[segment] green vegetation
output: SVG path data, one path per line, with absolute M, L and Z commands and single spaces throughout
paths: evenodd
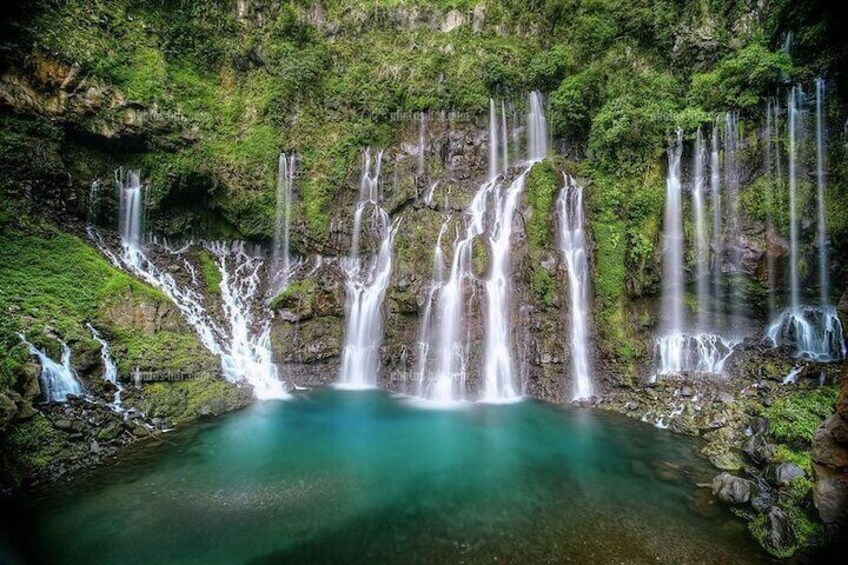
M 154 417 L 165 418 L 175 423 L 184 423 L 205 416 L 215 416 L 245 406 L 252 398 L 250 389 L 239 387 L 222 379 L 209 376 L 202 376 L 174 382 L 160 382 L 145 384 L 143 388 L 143 398 L 137 401 L 136 407 Z
M 553 229 L 553 224 L 555 216 L 554 204 L 561 181 L 550 159 L 546 159 L 533 166 L 526 180 L 525 193 L 526 201 L 531 211 L 531 216 L 526 225 L 526 230 L 529 247 L 533 250 L 548 246 L 555 241 Z
M 782 396 L 775 400 L 774 404 L 764 411 L 764 416 L 769 419 L 769 430 L 773 437 L 780 443 L 796 447 L 809 447 L 819 425 L 834 412 L 838 393 L 835 387 L 828 386 L 801 393 Z
M 216 262 L 209 252 L 202 250 L 197 256 L 202 276 L 206 286 L 207 292 L 211 294 L 220 294 L 221 274 Z

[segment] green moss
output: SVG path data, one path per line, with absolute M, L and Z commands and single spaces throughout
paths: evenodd
M 275 309 L 283 307 L 289 307 L 295 304 L 300 304 L 299 309 L 306 310 L 310 310 L 317 289 L 317 285 L 313 279 L 304 279 L 302 280 L 294 281 L 281 292 L 273 298 L 270 304 L 271 308 Z
M 203 416 L 221 414 L 247 405 L 251 399 L 250 390 L 216 378 L 203 376 L 175 382 L 158 382 L 143 385 L 141 399 L 136 401 L 136 407 L 154 417 L 160 417 L 177 424 L 191 421 Z
M 202 250 L 197 255 L 198 262 L 200 266 L 200 270 L 208 292 L 214 294 L 220 294 L 221 273 L 215 260 L 208 251 Z
M 773 404 L 764 411 L 764 415 L 769 419 L 769 429 L 771 434 L 778 442 L 792 446 L 804 447 L 811 444 L 816 430 L 822 422 L 834 412 L 838 393 L 837 389 L 832 386 L 825 386 L 817 389 L 800 393 L 790 393 L 776 399 Z
M 0 437 L 2 445 L 2 450 L 10 460 L 15 462 L 14 466 L 5 470 L 13 475 L 10 482 L 19 483 L 22 478 L 48 466 L 54 460 L 63 457 L 68 450 L 68 446 L 66 434 L 55 429 L 44 415 L 37 413 L 30 419 L 19 423 L 9 429 L 8 433 Z
M 555 216 L 554 211 L 554 204 L 559 186 L 559 177 L 552 163 L 548 158 L 533 166 L 526 180 L 525 193 L 531 213 L 530 218 L 526 225 L 526 230 L 529 246 L 531 251 L 546 247 L 550 247 L 554 241 L 552 221 Z
M 549 308 L 553 306 L 555 296 L 557 288 L 557 283 L 548 270 L 541 266 L 536 266 L 533 270 L 530 286 L 532 291 L 537 298 L 545 307 Z

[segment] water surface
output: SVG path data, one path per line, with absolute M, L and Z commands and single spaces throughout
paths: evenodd
M 290 401 L 270 401 L 193 430 L 168 436 L 168 444 L 135 454 L 63 491 L 34 502 L 25 544 L 40 560 L 53 563 L 381 563 L 485 563 L 628 562 L 746 563 L 763 559 L 740 522 L 695 484 L 708 481 L 714 473 L 696 454 L 699 443 L 617 415 L 561 408 L 530 401 L 509 405 L 475 405 L 456 411 L 422 410 L 378 391 L 350 392 L 325 389 Z

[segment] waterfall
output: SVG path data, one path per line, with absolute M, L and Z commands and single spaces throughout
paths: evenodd
M 506 188 L 502 182 L 493 183 L 494 217 L 489 239 L 490 257 L 490 268 L 489 275 L 484 284 L 486 291 L 486 317 L 483 401 L 495 402 L 513 399 L 519 396 L 515 383 L 509 323 L 511 286 L 509 257 L 514 214 L 519 196 L 523 190 L 529 168 L 524 171 Z
M 388 214 L 379 204 L 379 183 L 382 158 L 382 152 L 378 152 L 372 172 L 370 150 L 365 150 L 359 198 L 354 215 L 354 223 L 350 256 L 343 263 L 346 279 L 346 317 L 345 340 L 338 386 L 353 389 L 376 387 L 380 363 L 379 352 L 383 337 L 382 305 L 389 282 L 392 268 L 392 243 L 398 224 L 392 225 Z M 363 214 L 371 209 L 371 227 L 379 237 L 381 242 L 377 251 L 370 260 L 360 256 Z
M 775 193 L 781 187 L 779 149 L 779 106 L 776 99 L 769 98 L 766 108 L 766 123 L 764 141 L 765 148 L 766 174 L 769 182 L 766 193 L 766 205 L 768 209 L 766 221 L 766 252 L 769 314 L 771 317 L 776 311 L 776 297 L 775 264 L 774 255 L 768 247 L 769 240 L 774 237 L 774 219 L 772 210 L 775 200 Z
M 99 343 L 101 347 L 101 358 L 104 370 L 103 375 L 103 379 L 116 387 L 116 391 L 113 397 L 112 407 L 118 411 L 123 411 L 122 402 L 122 395 L 124 388 L 118 380 L 118 373 L 117 368 L 111 356 L 110 348 L 107 342 L 91 324 L 87 322 L 86 326 L 92 334 L 93 339 Z
M 796 86 L 791 89 L 787 105 L 788 111 L 789 149 L 788 163 L 790 210 L 790 280 L 791 308 L 794 312 L 800 309 L 800 284 L 798 248 L 799 240 L 799 221 L 797 209 L 797 144 L 799 115 L 799 103 L 803 103 L 803 94 L 800 87 Z
M 119 191 L 119 232 L 121 236 L 122 245 L 133 254 L 138 251 L 142 241 L 144 213 L 144 190 L 141 184 L 138 171 L 128 171 L 122 179 L 122 172 L 120 169 L 116 174 L 116 181 Z
M 270 326 L 267 319 L 257 320 L 251 310 L 251 304 L 261 297 L 260 272 L 264 263 L 261 257 L 247 253 L 243 243 L 235 242 L 230 245 L 211 243 L 204 245 L 217 259 L 216 263 L 221 276 L 221 292 L 224 314 L 224 324 L 206 310 L 202 291 L 195 276 L 191 276 L 191 284 L 182 284 L 166 269 L 160 269 L 146 254 L 140 245 L 143 239 L 142 212 L 143 190 L 138 180 L 138 174 L 133 172 L 123 178 L 117 174 L 116 183 L 120 198 L 121 220 L 119 224 L 122 246 L 120 255 L 113 254 L 95 230 L 89 232 L 102 251 L 117 267 L 125 269 L 165 294 L 174 302 L 187 322 L 195 331 L 204 347 L 221 359 L 223 376 L 233 383 L 245 382 L 253 387 L 253 395 L 260 400 L 288 397 L 285 386 L 278 377 L 270 346 Z M 173 255 L 181 255 L 188 247 L 175 251 L 163 245 L 164 249 Z M 183 263 L 188 270 L 191 264 L 185 259 Z
M 443 247 L 443 239 L 449 225 L 451 218 L 447 217 L 441 226 L 434 250 L 432 277 L 428 290 L 421 326 L 418 352 L 417 371 L 418 382 L 417 395 L 421 398 L 428 399 L 440 404 L 447 404 L 464 398 L 464 383 L 454 381 L 451 374 L 437 376 L 447 378 L 432 378 L 428 371 L 428 367 L 433 336 L 433 306 L 439 293 L 445 285 L 445 271 Z
M 290 234 L 292 195 L 296 156 L 292 154 L 288 158 L 284 152 L 279 155 L 278 167 L 276 201 L 275 228 L 273 246 L 273 261 L 275 288 L 276 293 L 282 291 L 288 284 L 291 274 L 290 241 Z
M 799 265 L 800 257 L 800 218 L 802 203 L 798 202 L 797 186 L 799 177 L 799 145 L 803 145 L 805 128 L 803 112 L 806 101 L 802 88 L 798 85 L 792 87 L 788 97 L 788 119 L 787 124 L 789 135 L 788 162 L 788 173 L 790 216 L 790 304 L 775 319 L 766 330 L 766 337 L 776 346 L 784 344 L 793 346 L 796 357 L 825 362 L 844 359 L 847 354 L 842 326 L 835 307 L 829 304 L 829 291 L 825 205 L 824 120 L 823 115 L 824 93 L 824 82 L 820 78 L 816 82 L 816 126 L 817 228 L 820 299 L 820 305 L 802 305 Z
M 509 161 L 507 152 L 498 152 L 498 122 L 494 100 L 489 101 L 489 178 L 481 185 L 465 212 L 463 225 L 457 232 L 449 274 L 439 271 L 439 279 L 431 282 L 429 300 L 435 310 L 425 312 L 429 320 L 422 328 L 420 351 L 426 352 L 419 360 L 419 395 L 428 400 L 443 404 L 464 399 L 467 379 L 467 359 L 470 343 L 468 330 L 465 325 L 467 318 L 465 292 L 477 288 L 472 259 L 472 245 L 475 239 L 484 241 L 488 248 L 488 274 L 482 281 L 485 292 L 485 313 L 481 400 L 488 402 L 502 402 L 519 399 L 520 387 L 517 383 L 512 353 L 511 324 L 511 284 L 509 255 L 515 212 L 530 166 L 547 155 L 547 132 L 541 95 L 535 91 L 529 96 L 527 120 L 528 142 L 528 161 L 522 164 L 523 169 L 508 185 L 498 172 L 501 168 L 499 160 Z M 501 134 L 506 134 L 504 106 L 502 104 Z M 506 148 L 506 135 L 501 135 L 501 141 Z M 440 254 L 442 233 L 437 244 Z
M 665 335 L 680 334 L 683 330 L 683 248 L 683 234 L 680 163 L 682 152 L 682 132 L 678 130 L 676 142 L 668 149 L 668 170 L 663 230 L 664 236 L 662 306 L 661 315 Z
M 572 400 L 587 399 L 595 395 L 591 374 L 589 346 L 589 269 L 586 245 L 582 188 L 569 175 L 564 175 L 564 185 L 557 200 L 557 208 L 560 220 L 560 242 L 564 260 L 567 267 L 571 316 L 571 358 Z
M 721 282 L 723 259 L 724 254 L 722 232 L 722 208 L 720 179 L 719 130 L 715 122 L 712 129 L 710 155 L 710 182 L 712 213 L 713 278 L 713 303 L 715 307 L 715 319 L 716 325 L 720 322 L 723 300 Z
M 703 194 L 703 185 L 705 149 L 703 138 L 699 131 L 696 138 L 693 165 L 692 191 L 695 220 L 695 244 L 699 333 L 686 334 L 683 296 L 684 284 L 684 243 L 682 213 L 681 179 L 682 132 L 678 132 L 676 141 L 668 150 L 669 161 L 664 218 L 663 286 L 661 308 L 661 334 L 656 340 L 654 351 L 655 375 L 667 375 L 688 372 L 721 374 L 737 342 L 712 333 L 704 333 L 709 290 L 708 283 L 708 255 Z M 717 128 L 713 128 L 711 158 L 711 186 L 713 206 L 713 245 L 716 250 L 721 249 L 719 233 L 721 224 L 719 188 L 720 180 Z M 714 292 L 718 297 L 721 259 L 719 252 L 714 252 L 714 263 L 716 267 Z
M 509 154 L 508 139 L 505 103 L 502 100 L 501 105 L 501 134 L 502 156 L 502 172 L 505 173 L 509 170 Z
M 419 135 L 417 151 L 417 173 L 419 176 L 425 174 L 425 157 L 427 133 L 427 116 L 426 112 L 419 112 Z
M 698 327 L 703 330 L 706 324 L 706 315 L 708 310 L 709 294 L 709 247 L 706 229 L 704 194 L 704 165 L 705 151 L 704 140 L 700 127 L 697 131 L 693 160 L 692 185 L 692 193 L 696 250 L 695 248 L 698 319 Z
M 495 104 L 494 99 L 489 98 L 489 103 L 489 154 L 489 179 L 492 180 L 496 178 L 500 171 L 498 164 L 499 155 L 498 142 L 499 138 L 498 133 L 498 121 L 495 109 Z
M 528 158 L 531 162 L 541 160 L 547 156 L 548 150 L 548 133 L 546 121 L 544 114 L 544 106 L 541 94 L 536 91 L 532 91 L 529 97 L 529 112 L 527 116 L 527 138 Z
M 71 358 L 71 350 L 64 341 L 59 340 L 62 349 L 61 362 L 57 363 L 50 358 L 44 351 L 37 348 L 21 333 L 17 333 L 18 337 L 28 348 L 30 355 L 37 357 L 41 366 L 40 381 L 43 396 L 46 402 L 66 402 L 68 395 L 80 396 L 85 392 L 77 380 L 70 362 Z
M 815 80 L 816 94 L 816 167 L 817 189 L 817 232 L 820 300 L 821 306 L 827 306 L 830 302 L 830 285 L 828 269 L 828 246 L 826 222 L 825 179 L 825 161 L 824 152 L 825 136 L 823 116 L 825 88 L 825 82 L 822 77 Z

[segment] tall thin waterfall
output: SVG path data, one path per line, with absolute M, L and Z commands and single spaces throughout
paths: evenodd
M 43 351 L 37 348 L 23 336 L 20 332 L 17 336 L 28 348 L 30 354 L 37 357 L 41 366 L 40 383 L 43 396 L 46 402 L 66 402 L 68 395 L 81 396 L 85 391 L 77 380 L 70 362 L 71 358 L 71 351 L 65 342 L 60 340 L 62 351 L 60 364 L 54 361 Z
M 501 135 L 502 157 L 502 172 L 505 173 L 508 171 L 510 165 L 509 158 L 509 152 L 508 135 L 505 102 L 501 100 Z
M 489 180 L 496 178 L 500 171 L 498 164 L 499 154 L 498 141 L 499 143 L 498 126 L 498 118 L 495 109 L 495 100 L 490 98 L 489 103 L 490 108 L 489 111 Z
M 723 301 L 721 281 L 724 255 L 722 231 L 722 212 L 719 134 L 718 126 L 714 122 L 712 130 L 710 154 L 710 182 L 712 213 L 713 280 L 713 303 L 715 307 L 715 323 L 719 325 L 721 316 L 721 305 Z
M 794 312 L 800 308 L 800 279 L 798 259 L 799 233 L 799 223 L 797 197 L 797 156 L 799 117 L 800 110 L 799 105 L 803 104 L 804 94 L 798 85 L 791 89 L 788 101 L 789 156 L 788 160 L 790 219 L 790 279 L 791 307 Z
M 523 190 L 528 169 L 523 172 L 506 188 L 502 182 L 495 182 L 493 186 L 494 213 L 489 239 L 490 255 L 490 266 L 489 275 L 485 282 L 487 311 L 486 316 L 483 401 L 494 402 L 513 399 L 520 395 L 515 382 L 509 319 L 510 309 L 511 281 L 509 259 L 511 237 L 513 229 L 513 218 L 518 199 Z
M 571 362 L 572 400 L 591 398 L 595 394 L 591 373 L 589 342 L 589 316 L 590 310 L 589 287 L 589 270 L 585 234 L 585 227 L 582 189 L 570 175 L 564 175 L 564 184 L 557 201 L 560 224 L 560 243 L 564 260 L 567 268 L 571 317 Z
M 782 185 L 780 159 L 779 130 L 779 104 L 777 98 L 770 98 L 767 103 L 766 110 L 766 123 L 764 141 L 765 146 L 766 172 L 768 180 L 768 187 L 766 193 L 767 216 L 766 221 L 766 252 L 769 314 L 774 315 L 776 308 L 775 258 L 768 248 L 768 243 L 775 234 L 773 208 L 775 204 L 776 194 Z
M 418 378 L 417 393 L 419 397 L 428 399 L 442 404 L 464 399 L 465 390 L 464 383 L 453 378 L 451 374 L 443 375 L 436 373 L 436 378 L 432 378 L 428 373 L 434 326 L 433 307 L 439 294 L 445 286 L 445 269 L 443 247 L 443 240 L 451 218 L 447 217 L 441 226 L 434 250 L 432 277 L 428 290 L 421 325 L 417 366 L 417 374 Z
M 260 274 L 265 262 L 259 255 L 248 253 L 243 243 L 238 242 L 228 245 L 217 243 L 204 244 L 207 250 L 215 255 L 218 269 L 221 275 L 221 293 L 226 324 L 221 324 L 204 306 L 203 293 L 192 276 L 190 285 L 178 282 L 168 270 L 159 268 L 145 253 L 141 245 L 143 238 L 143 189 L 138 181 L 138 173 L 130 173 L 123 179 L 119 174 L 116 184 L 120 195 L 122 252 L 119 256 L 112 253 L 95 231 L 90 232 L 101 249 L 116 266 L 123 268 L 165 293 L 176 305 L 190 326 L 195 330 L 204 346 L 221 359 L 223 376 L 231 382 L 245 382 L 253 387 L 254 397 L 261 399 L 287 398 L 286 386 L 278 377 L 270 347 L 270 327 L 267 320 L 256 319 L 250 307 L 261 295 Z M 170 254 L 177 255 L 183 253 L 163 246 Z
M 293 154 L 287 157 L 285 153 L 281 153 L 278 162 L 275 225 L 273 248 L 273 263 L 275 283 L 275 290 L 278 292 L 286 287 L 291 274 L 290 237 L 292 194 L 294 180 L 296 156 Z
M 766 336 L 775 345 L 787 344 L 793 346 L 798 357 L 824 361 L 840 360 L 846 357 L 845 341 L 842 326 L 835 308 L 829 304 L 829 286 L 825 205 L 824 120 L 823 116 L 824 94 L 824 82 L 820 78 L 816 83 L 816 123 L 817 229 L 820 299 L 820 305 L 802 305 L 799 265 L 800 255 L 800 211 L 803 204 L 798 201 L 799 157 L 799 146 L 803 146 L 805 137 L 804 116 L 805 96 L 800 86 L 793 86 L 788 97 L 788 116 L 787 127 L 789 131 L 788 174 L 790 209 L 790 305 L 781 312 L 767 329 Z
M 706 318 L 709 300 L 709 245 L 707 236 L 704 185 L 704 171 L 705 147 L 702 132 L 700 127 L 697 131 L 693 160 L 692 181 L 692 196 L 695 232 L 695 245 L 697 298 L 698 314 L 698 328 L 703 330 L 707 322 Z
M 365 151 L 359 199 L 356 207 L 350 256 L 342 263 L 346 276 L 346 332 L 339 381 L 339 387 L 355 389 L 376 387 L 380 363 L 379 351 L 383 338 L 382 306 L 392 271 L 392 244 L 397 225 L 392 225 L 388 214 L 379 204 L 379 183 L 383 152 L 378 152 L 373 171 L 370 149 Z M 370 259 L 361 257 L 360 250 L 363 227 L 363 217 L 367 210 L 371 211 L 371 232 L 379 237 L 381 242 L 377 251 Z
M 531 165 L 547 155 L 547 133 L 541 96 L 534 92 L 529 97 L 527 121 L 528 139 L 528 160 L 522 164 L 523 169 L 508 185 L 499 174 L 501 167 L 500 159 L 508 163 L 508 153 L 497 150 L 498 139 L 506 147 L 504 109 L 502 105 L 501 136 L 498 135 L 498 121 L 494 101 L 490 101 L 489 130 L 489 178 L 479 188 L 466 211 L 463 226 L 457 233 L 449 275 L 445 278 L 440 271 L 440 280 L 431 282 L 433 312 L 428 314 L 432 321 L 422 328 L 420 351 L 426 352 L 419 362 L 419 394 L 426 399 L 442 403 L 464 399 L 467 379 L 467 358 L 470 345 L 466 322 L 466 292 L 476 287 L 477 281 L 472 264 L 472 242 L 482 239 L 488 246 L 489 271 L 482 282 L 485 290 L 485 313 L 481 401 L 502 402 L 519 398 L 521 388 L 517 382 L 512 352 L 511 311 L 511 284 L 509 254 L 515 211 Z
M 684 276 L 683 265 L 683 232 L 681 186 L 681 171 L 680 164 L 683 146 L 682 139 L 682 132 L 678 131 L 676 140 L 668 151 L 668 170 L 663 230 L 664 247 L 663 258 L 663 287 L 661 309 L 661 321 L 664 335 L 673 335 L 683 333 L 683 280 Z
M 825 133 L 823 113 L 825 90 L 825 82 L 822 77 L 815 80 L 816 92 L 816 167 L 817 189 L 817 232 L 820 302 L 822 306 L 827 306 L 830 302 L 830 285 L 828 267 L 828 245 L 826 219 L 825 180 Z
M 115 179 L 120 191 L 119 198 L 120 205 L 119 216 L 119 230 L 123 246 L 133 252 L 139 250 L 142 241 L 144 214 L 144 190 L 141 184 L 138 171 L 128 171 L 122 179 L 120 169 Z
M 118 373 L 117 368 L 112 358 L 110 348 L 107 342 L 91 324 L 87 322 L 86 326 L 92 334 L 93 339 L 99 343 L 101 347 L 101 358 L 103 365 L 103 379 L 115 386 L 116 390 L 113 397 L 112 405 L 115 410 L 122 411 L 122 395 L 124 388 L 118 380 Z
M 546 120 L 544 113 L 544 105 L 541 93 L 534 91 L 529 94 L 529 112 L 527 116 L 527 137 L 528 159 L 532 162 L 544 159 L 548 153 L 548 132 Z

